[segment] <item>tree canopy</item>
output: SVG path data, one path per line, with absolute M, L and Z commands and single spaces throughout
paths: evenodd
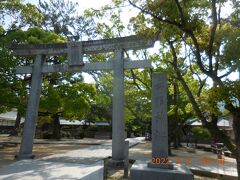
M 150 130 L 147 126 L 151 120 L 151 75 L 155 72 L 165 72 L 168 76 L 168 115 L 173 134 L 169 135 L 175 140 L 180 129 L 187 118 L 194 116 L 201 120 L 204 127 L 208 129 L 212 136 L 218 136 L 237 158 L 238 172 L 240 174 L 240 85 L 238 78 L 229 78 L 240 68 L 240 22 L 240 2 L 233 0 L 170 0 L 166 1 L 160 0 L 114 0 L 108 5 L 99 10 L 89 9 L 82 15 L 77 14 L 77 4 L 70 1 L 51 0 L 47 1 L 40 1 L 38 7 L 29 3 L 25 4 L 18 0 L 0 1 L 0 34 L 1 46 L 0 51 L 1 57 L 0 76 L 0 111 L 6 111 L 13 107 L 18 107 L 19 111 L 24 113 L 24 109 L 29 91 L 30 75 L 16 76 L 13 68 L 18 65 L 30 65 L 33 61 L 31 57 L 17 58 L 13 56 L 7 47 L 10 42 L 26 44 L 56 43 L 86 39 L 122 37 L 131 34 L 136 34 L 159 41 L 154 53 L 147 50 L 124 52 L 125 59 L 148 59 L 152 61 L 154 69 L 148 70 L 130 70 L 125 72 L 126 126 L 129 132 L 138 132 L 143 133 Z M 44 78 L 40 109 L 43 114 L 45 113 L 58 123 L 60 114 L 70 119 L 87 117 L 92 120 L 110 119 L 111 115 L 112 86 L 111 82 L 112 72 L 91 72 L 96 82 L 96 89 L 91 85 L 83 83 L 83 78 L 82 74 L 60 73 L 46 74 Z M 217 125 L 218 117 L 227 113 L 233 117 L 234 139 L 230 138 L 226 132 L 219 129 Z M 115 57 L 113 53 L 86 55 L 84 60 L 89 62 L 108 61 Z M 52 64 L 66 63 L 66 57 L 60 56 L 47 57 L 47 63 Z M 131 16 L 128 23 L 122 17 L 124 8 L 137 10 L 136 14 Z M 230 7 L 229 12 L 224 14 L 225 7 Z M 8 16 L 12 20 L 7 22 Z

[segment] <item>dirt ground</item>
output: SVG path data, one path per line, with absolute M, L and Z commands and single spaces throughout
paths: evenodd
M 145 143 L 141 143 L 135 146 L 130 149 L 129 150 L 130 161 L 129 164 L 129 173 L 127 174 L 130 174 L 130 169 L 132 165 L 135 162 L 130 158 L 134 159 L 138 159 L 149 160 L 151 156 L 151 148 L 149 148 L 149 147 L 151 143 L 149 142 Z M 124 171 L 120 169 L 116 169 L 108 168 L 107 173 L 107 180 L 126 180 L 131 178 L 125 178 L 123 177 L 124 173 Z M 197 180 L 218 180 L 215 178 L 205 177 L 194 175 L 194 179 Z
M 63 153 L 68 151 L 73 150 L 84 148 L 89 146 L 90 145 L 71 144 L 35 144 L 33 150 L 33 154 L 34 154 L 36 159 L 38 159 L 42 157 L 50 155 L 55 154 Z M 15 155 L 17 155 L 19 151 L 20 146 L 19 144 L 13 147 L 5 147 L 2 149 L 0 149 L 0 167 L 2 167 L 10 164 L 16 161 L 15 159 Z
M 34 144 L 33 149 L 33 155 L 34 153 L 36 159 L 50 155 L 63 153 L 69 151 L 88 147 L 89 145 L 90 144 L 69 143 L 65 144 L 60 142 L 58 143 L 49 143 L 49 140 L 48 143 L 40 143 Z M 15 159 L 15 155 L 17 155 L 19 151 L 20 146 L 19 142 L 17 143 L 10 144 L 11 147 L 6 147 L 6 145 L 3 149 L 0 145 L 0 168 L 8 165 L 16 161 Z M 107 171 L 107 180 L 126 180 L 131 178 L 123 178 L 124 171 L 121 169 L 116 169 L 108 168 Z M 141 146 L 145 146 L 144 144 L 140 144 L 130 149 L 130 154 L 132 150 L 132 153 L 138 156 L 139 155 L 143 156 L 148 154 L 151 153 L 147 151 L 143 151 L 144 148 L 140 148 Z M 193 176 L 195 180 L 214 180 L 213 178 L 209 178 L 197 176 Z M 130 161 L 130 165 L 129 170 L 131 166 L 133 162 L 133 161 Z M 13 141 L 19 141 L 14 139 Z M 0 138 L 0 140 L 3 140 L 3 139 Z M 7 140 L 6 137 L 4 140 Z M 130 170 L 129 173 L 130 175 Z

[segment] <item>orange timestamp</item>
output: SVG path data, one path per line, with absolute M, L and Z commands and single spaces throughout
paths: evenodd
M 162 165 L 166 164 L 170 164 L 170 162 L 175 162 L 177 164 L 183 163 L 187 165 L 191 164 L 192 159 L 188 157 L 181 157 L 181 158 L 177 156 L 173 158 L 165 157 L 155 157 L 151 159 L 151 162 L 154 164 Z M 208 165 L 214 163 L 216 163 L 220 165 L 223 165 L 225 161 L 224 158 L 220 159 L 211 158 L 207 157 L 202 157 L 200 158 L 193 158 L 195 159 L 194 161 L 203 165 Z
M 153 164 L 170 164 L 170 159 L 167 157 L 163 157 L 159 158 L 161 157 L 155 157 L 157 158 L 152 158 L 151 161 Z

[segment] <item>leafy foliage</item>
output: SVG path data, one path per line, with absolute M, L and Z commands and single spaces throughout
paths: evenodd
M 54 87 L 46 82 L 43 88 L 43 92 L 44 96 L 42 96 L 40 104 L 40 109 L 41 113 L 45 113 L 48 115 L 58 114 L 58 116 L 60 116 L 64 117 L 68 119 L 81 119 L 90 109 L 90 104 L 94 99 L 96 95 L 96 91 L 94 86 L 90 84 L 86 84 L 81 82 L 73 84 L 67 84 L 61 85 L 57 87 Z
M 57 34 L 61 34 L 69 40 L 74 41 L 82 40 L 83 37 L 86 36 L 90 38 L 95 35 L 91 33 L 94 31 L 94 21 L 90 18 L 87 17 L 89 16 L 84 16 L 78 15 L 77 11 L 78 3 L 73 3 L 72 1 L 66 0 L 51 0 L 49 1 L 39 1 L 39 9 L 43 16 L 44 17 L 41 26 L 45 29 L 49 31 L 51 31 Z
M 193 138 L 197 141 L 199 140 L 203 140 L 209 138 L 210 136 L 210 134 L 207 130 L 200 127 L 193 127 L 192 130 L 193 134 Z
M 35 5 L 29 3 L 25 4 L 20 0 L 4 0 L 0 2 L 0 15 L 1 13 L 0 19 L 1 23 L 7 22 L 6 21 L 7 17 L 9 21 L 10 18 L 12 22 L 12 24 L 10 24 L 10 27 L 24 27 L 29 25 L 31 26 L 35 25 L 39 25 L 41 22 L 43 17 L 41 13 L 39 13 L 39 12 Z
M 214 0 L 210 1 L 205 0 L 201 1 L 180 1 L 176 0 L 162 1 L 155 0 L 153 1 L 140 1 L 128 0 L 127 2 L 140 11 L 139 15 L 132 19 L 132 27 L 137 33 L 151 37 L 158 37 L 161 42 L 166 49 L 162 51 L 168 58 L 167 65 L 173 67 L 170 75 L 177 79 L 181 84 L 189 99 L 196 114 L 203 124 L 209 131 L 211 135 L 220 137 L 226 146 L 237 156 L 238 172 L 240 175 L 240 156 L 239 152 L 240 148 L 240 140 L 239 136 L 240 130 L 240 110 L 239 97 L 238 93 L 239 89 L 238 84 L 239 80 L 228 78 L 229 74 L 237 71 L 239 67 L 240 58 L 237 50 L 239 46 L 240 39 L 239 24 L 239 4 L 236 0 L 231 2 L 233 12 L 229 15 L 222 15 L 223 7 L 231 1 Z M 225 132 L 220 130 L 217 126 L 217 116 L 224 112 L 218 104 L 223 103 L 225 107 L 233 117 L 233 126 L 235 137 L 233 142 Z M 194 83 L 188 80 L 190 76 L 192 80 L 197 79 L 199 83 Z M 211 79 L 212 83 L 207 87 L 207 79 Z M 212 121 L 207 121 L 207 116 L 211 117 Z

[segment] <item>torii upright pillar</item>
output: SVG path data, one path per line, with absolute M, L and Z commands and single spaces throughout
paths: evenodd
M 42 72 L 44 60 L 44 55 L 40 54 L 36 56 L 34 64 L 32 73 L 31 86 L 27 109 L 26 116 L 24 124 L 23 135 L 19 154 L 17 158 L 20 159 L 24 159 L 33 158 L 32 152 L 33 146 L 33 138 L 30 138 L 35 136 L 36 122 L 38 114 L 38 110 L 40 97 L 42 82 Z
M 21 74 L 32 74 L 32 82 L 28 106 L 25 121 L 22 141 L 18 159 L 24 159 L 33 157 L 32 152 L 33 142 L 38 111 L 42 77 L 42 73 L 65 72 L 77 72 L 99 70 L 113 70 L 114 77 L 113 80 L 113 105 L 112 128 L 112 162 L 117 165 L 119 164 L 123 164 L 124 158 L 124 141 L 125 137 L 124 114 L 124 69 L 147 68 L 151 68 L 151 61 L 145 60 L 138 60 L 134 61 L 124 60 L 123 51 L 143 49 L 154 46 L 154 41 L 136 36 L 129 36 L 127 37 L 99 40 L 54 44 L 26 45 L 13 45 L 9 48 L 13 50 L 14 55 L 23 56 L 37 56 L 34 66 L 27 66 L 17 67 L 16 73 Z M 115 52 L 115 57 L 113 61 L 103 62 L 83 63 L 83 54 L 96 53 L 105 53 L 108 52 Z M 47 65 L 43 65 L 43 55 L 49 56 L 58 55 L 68 55 L 69 64 Z
M 115 57 L 113 65 L 113 70 L 114 68 L 113 75 L 113 102 L 112 133 L 112 155 L 113 163 L 116 162 L 121 162 L 124 158 L 124 141 L 125 137 L 124 136 L 125 132 L 124 119 L 124 67 L 123 54 L 123 50 L 118 48 L 115 52 Z

